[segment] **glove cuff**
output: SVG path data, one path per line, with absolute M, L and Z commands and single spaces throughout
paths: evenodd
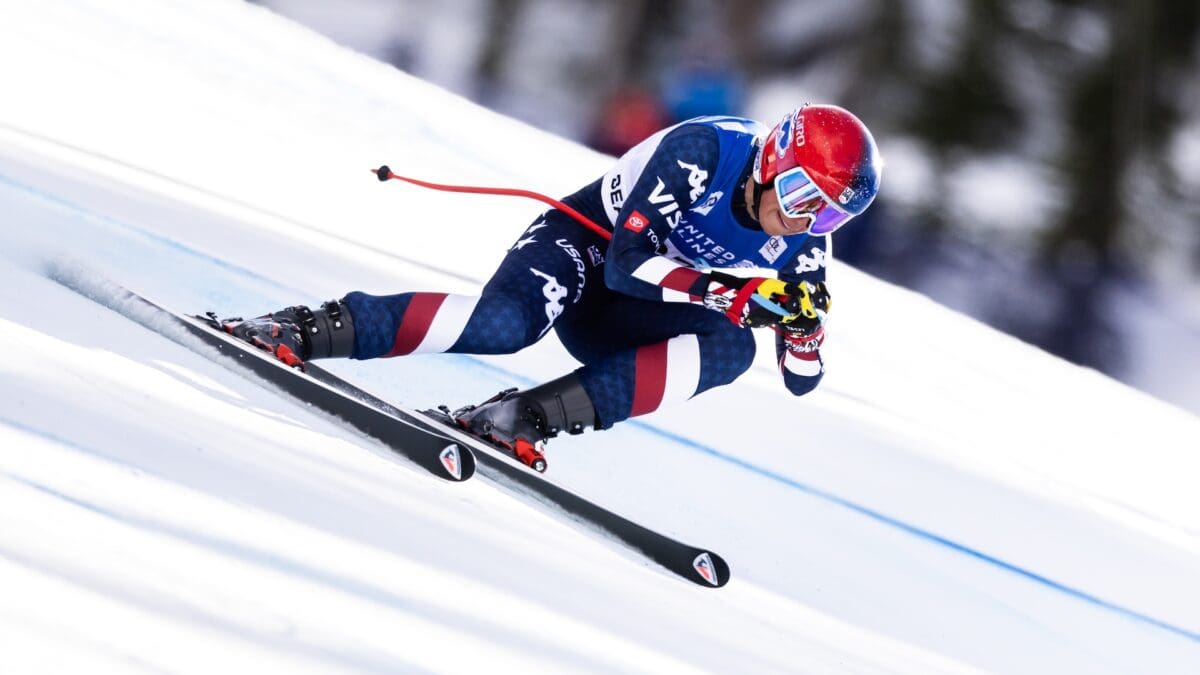
M 823 343 L 825 335 L 823 326 L 819 326 L 814 332 L 805 334 L 799 331 L 784 329 L 780 331 L 783 337 L 785 346 L 788 350 L 798 355 L 803 354 L 810 354 L 816 352 L 820 348 Z
M 742 326 L 747 304 L 750 298 L 764 279 L 739 277 L 712 270 L 709 274 L 710 280 L 702 302 L 705 307 L 724 313 L 735 325 Z

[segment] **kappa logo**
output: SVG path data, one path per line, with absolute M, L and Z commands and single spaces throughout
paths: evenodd
M 648 219 L 638 211 L 634 210 L 627 219 L 624 224 L 624 228 L 640 234 L 649 223 Z
M 809 254 L 798 256 L 795 272 L 800 273 L 815 271 L 826 265 L 826 256 L 825 251 L 817 247 L 811 247 Z
M 681 160 L 677 160 L 678 165 L 689 172 L 688 182 L 691 189 L 689 195 L 689 201 L 693 203 L 701 197 L 706 190 L 705 182 L 708 177 L 708 173 L 695 164 L 690 164 L 686 163 Z
M 565 308 L 564 302 L 570 291 L 554 277 L 530 267 L 531 273 L 545 280 L 542 290 L 547 301 L 545 309 L 548 320 L 546 327 L 539 334 L 539 338 L 545 334 L 552 326 L 555 320 L 561 315 Z
M 714 586 L 720 586 L 715 568 L 710 556 L 707 552 L 703 552 L 696 557 L 693 563 L 693 568 L 705 581 Z
M 439 455 L 439 459 L 450 475 L 456 480 L 461 480 L 461 463 L 458 446 L 454 443 L 445 447 Z

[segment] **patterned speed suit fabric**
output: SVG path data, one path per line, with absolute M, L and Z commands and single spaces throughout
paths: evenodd
M 827 238 L 769 237 L 742 215 L 737 192 L 747 178 L 761 126 L 738 118 L 699 118 L 660 132 L 626 154 L 608 174 L 562 201 L 614 232 L 610 242 L 555 208 L 540 216 L 517 240 L 478 297 L 421 292 L 382 296 L 353 292 L 345 297 L 357 332 L 352 358 L 363 359 L 435 352 L 482 354 L 513 353 L 538 341 L 553 329 L 567 350 L 584 365 L 576 371 L 597 412 L 598 429 L 731 382 L 751 366 L 756 348 L 751 330 L 735 326 L 722 313 L 701 305 L 708 267 L 773 268 L 786 280 L 823 281 Z M 813 389 L 823 374 L 819 353 L 793 355 L 779 343 L 777 354 L 786 385 L 797 396 Z

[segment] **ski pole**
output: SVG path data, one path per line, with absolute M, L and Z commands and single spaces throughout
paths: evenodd
M 612 236 L 610 232 L 574 209 L 557 200 L 540 193 L 526 190 L 506 188 L 439 184 L 399 175 L 392 172 L 388 166 L 384 165 L 372 171 L 382 183 L 388 180 L 398 180 L 430 189 L 450 192 L 514 196 L 530 198 L 543 202 L 556 208 L 571 217 L 585 227 L 598 234 L 606 240 L 610 240 Z

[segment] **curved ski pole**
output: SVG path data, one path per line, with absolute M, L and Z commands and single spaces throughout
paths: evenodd
M 493 187 L 440 184 L 398 175 L 392 172 L 388 166 L 384 165 L 372 171 L 382 183 L 388 180 L 398 180 L 430 189 L 451 192 L 525 197 L 543 202 L 554 207 L 571 217 L 585 227 L 607 240 L 611 239 L 611 232 L 572 208 L 557 200 L 537 192 L 519 189 Z

